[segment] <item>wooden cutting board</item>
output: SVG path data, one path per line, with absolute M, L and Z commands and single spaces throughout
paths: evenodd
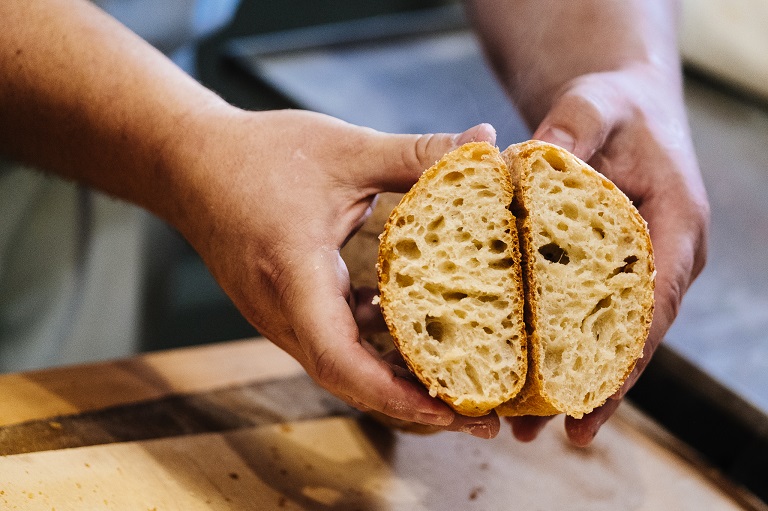
M 0 477 L 0 510 L 275 510 L 292 509 L 323 510 L 508 510 L 721 510 L 758 509 L 760 505 L 696 463 L 675 440 L 630 406 L 624 405 L 588 450 L 573 448 L 565 441 L 560 420 L 553 421 L 538 440 L 528 445 L 513 441 L 507 429 L 490 442 L 454 432 L 420 436 L 391 430 L 350 409 L 315 385 L 293 360 L 265 340 L 252 340 L 147 355 L 130 360 L 4 376 L 0 376 Z

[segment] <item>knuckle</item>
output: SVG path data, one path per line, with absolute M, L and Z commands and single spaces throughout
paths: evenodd
M 340 387 L 342 376 L 337 360 L 328 349 L 322 351 L 314 357 L 315 365 L 315 378 L 321 386 L 331 391 Z
M 434 135 L 430 134 L 426 134 L 418 137 L 414 144 L 408 144 L 401 153 L 401 163 L 404 168 L 414 168 L 423 169 L 432 164 L 428 157 L 431 145 L 434 145 Z

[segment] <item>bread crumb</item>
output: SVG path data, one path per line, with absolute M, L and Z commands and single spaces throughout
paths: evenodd
M 380 304 L 380 295 L 376 295 L 372 297 L 371 303 L 372 305 L 376 305 Z

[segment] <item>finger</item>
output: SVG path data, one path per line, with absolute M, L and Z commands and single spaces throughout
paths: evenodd
M 567 435 L 571 443 L 580 447 L 586 447 L 592 442 L 601 427 L 610 417 L 618 407 L 621 402 L 621 399 L 608 399 L 605 404 L 580 419 L 575 419 L 571 417 L 566 417 L 565 422 L 565 427 Z
M 378 134 L 375 138 L 371 160 L 373 164 L 367 173 L 368 182 L 362 185 L 372 188 L 376 192 L 388 191 L 401 192 L 407 191 L 418 179 L 422 173 L 448 152 L 465 143 L 476 141 L 484 141 L 495 145 L 496 133 L 490 124 L 479 124 L 460 134 L 445 134 L 408 135 Z
M 496 438 L 500 429 L 500 422 L 498 416 L 494 411 L 489 414 L 481 417 L 469 417 L 458 414 L 452 424 L 445 428 L 446 430 L 464 433 L 480 438 L 487 439 Z
M 446 426 L 453 422 L 455 414 L 447 405 L 429 396 L 426 390 L 414 382 L 401 378 L 383 361 L 367 350 L 360 342 L 358 329 L 346 300 L 344 286 L 349 284 L 344 277 L 343 262 L 335 249 L 305 255 L 306 263 L 297 270 L 296 285 L 287 294 L 283 308 L 294 330 L 308 361 L 304 368 L 320 385 L 344 400 L 363 410 L 372 409 L 396 418 L 426 424 Z
M 533 135 L 533 138 L 558 145 L 571 152 L 584 161 L 588 161 L 597 150 L 601 148 L 624 114 L 622 104 L 614 95 L 608 86 L 591 86 L 577 83 L 558 98 Z
M 538 416 L 520 416 L 518 417 L 508 417 L 507 420 L 510 423 L 514 437 L 518 440 L 524 442 L 530 442 L 536 439 L 539 434 L 543 429 L 555 416 L 546 416 L 542 417 Z

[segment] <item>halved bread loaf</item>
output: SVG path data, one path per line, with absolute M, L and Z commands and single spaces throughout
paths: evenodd
M 509 172 L 497 149 L 486 143 L 469 143 L 449 153 L 423 174 L 394 210 L 381 237 L 378 269 L 382 312 L 396 345 L 411 369 L 434 396 L 438 396 L 462 414 L 473 416 L 483 415 L 516 395 L 524 383 L 527 361 L 523 315 L 523 291 L 515 218 L 508 208 L 514 195 Z
M 525 387 L 518 396 L 498 409 L 499 415 L 548 415 L 563 413 L 578 418 L 604 403 L 619 388 L 641 356 L 652 318 L 654 283 L 654 269 L 651 243 L 645 222 L 626 196 L 608 179 L 568 152 L 556 146 L 535 140 L 509 147 L 503 155 L 513 175 L 516 191 L 513 209 L 517 213 L 526 287 L 526 317 L 529 335 L 529 365 Z
M 485 143 L 468 144 L 448 154 L 425 173 L 392 214 L 381 238 L 378 268 L 382 310 L 395 343 L 413 372 L 429 389 L 463 415 L 480 415 L 495 408 L 500 415 L 549 415 L 564 413 L 578 418 L 604 403 L 622 384 L 641 355 L 652 317 L 654 280 L 652 249 L 646 224 L 627 197 L 606 178 L 562 148 L 532 140 L 506 149 L 501 160 L 497 149 Z

